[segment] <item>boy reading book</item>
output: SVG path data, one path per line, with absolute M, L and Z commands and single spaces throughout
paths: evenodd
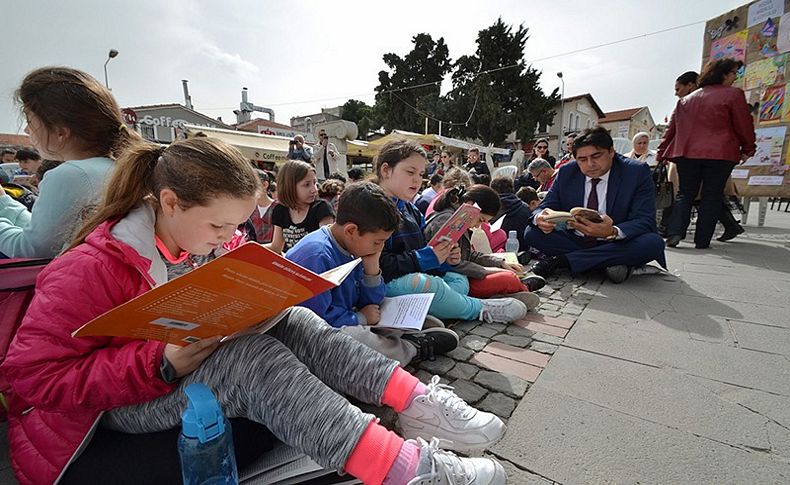
M 379 260 L 384 244 L 398 227 L 400 219 L 397 209 L 381 188 L 371 183 L 364 182 L 350 185 L 343 191 L 339 199 L 336 222 L 304 237 L 285 255 L 288 259 L 316 273 L 320 273 L 348 262 L 358 257 L 363 260 L 340 285 L 330 291 L 318 295 L 301 304 L 311 309 L 334 327 L 342 327 L 344 331 L 359 341 L 404 365 L 418 356 L 425 358 L 454 349 L 458 343 L 458 336 L 450 330 L 442 328 L 430 328 L 418 333 L 403 334 L 399 332 L 375 329 L 380 319 L 380 304 L 385 296 L 386 290 L 379 265 Z

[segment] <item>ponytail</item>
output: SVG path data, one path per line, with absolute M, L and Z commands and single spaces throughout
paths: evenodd
M 102 223 L 108 220 L 118 219 L 128 213 L 148 197 L 153 195 L 153 188 L 151 184 L 156 163 L 165 151 L 164 147 L 148 142 L 138 142 L 129 146 L 118 161 L 117 165 L 105 187 L 101 205 L 87 220 L 74 238 L 68 249 L 71 249 L 84 242 L 86 237 Z
M 463 197 L 466 191 L 465 186 L 464 185 L 460 185 L 447 190 L 440 195 L 439 195 L 434 205 L 434 210 L 437 212 L 449 209 L 456 209 L 464 202 Z
M 488 186 L 480 184 L 476 184 L 467 189 L 462 185 L 458 186 L 446 191 L 439 197 L 434 205 L 434 210 L 439 211 L 450 209 L 457 209 L 461 204 L 470 202 L 476 204 L 480 207 L 482 213 L 493 217 L 498 214 L 501 208 L 501 202 L 499 196 L 493 189 Z

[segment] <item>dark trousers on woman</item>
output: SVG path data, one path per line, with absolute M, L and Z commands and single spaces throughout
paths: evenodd
M 716 224 L 722 209 L 722 198 L 726 182 L 736 163 L 731 161 L 717 160 L 678 158 L 674 160 L 677 166 L 680 185 L 667 232 L 670 236 L 675 235 L 684 237 L 689 226 L 692 205 L 697 195 L 702 187 L 694 240 L 696 247 L 701 248 L 708 247 L 714 233 Z

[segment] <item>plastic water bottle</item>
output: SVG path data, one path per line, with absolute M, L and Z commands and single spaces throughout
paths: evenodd
M 202 383 L 192 383 L 185 390 L 189 405 L 182 415 L 182 431 L 177 442 L 181 462 L 183 485 L 224 485 L 235 484 L 239 482 L 232 437 L 231 427 L 222 412 L 220 406 L 211 390 Z
M 517 236 L 517 231 L 511 230 L 508 234 L 508 238 L 505 244 L 505 252 L 518 253 L 520 245 Z

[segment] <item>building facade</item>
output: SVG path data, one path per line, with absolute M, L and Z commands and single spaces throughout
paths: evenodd
M 657 138 L 658 133 L 653 119 L 647 106 L 615 111 L 607 113 L 599 122 L 599 124 L 609 130 L 613 138 L 624 138 L 630 140 L 636 133 L 643 132 L 649 133 L 651 139 Z
M 183 125 L 188 124 L 233 130 L 232 126 L 176 103 L 168 104 L 152 105 L 123 108 L 122 113 L 125 123 L 139 133 L 145 139 L 157 143 L 168 144 L 183 137 Z
M 553 108 L 555 115 L 550 125 L 537 126 L 535 138 L 547 138 L 549 142 L 549 151 L 552 155 L 556 155 L 564 151 L 564 138 L 567 133 L 580 131 L 595 126 L 600 118 L 605 115 L 590 93 L 569 97 L 557 102 Z M 531 150 L 531 140 L 527 140 L 529 146 Z M 529 149 L 524 148 L 525 152 L 529 153 Z
M 322 108 L 320 113 L 313 114 L 304 116 L 292 117 L 290 121 L 291 128 L 304 133 L 311 133 L 314 125 L 333 121 L 342 120 L 342 106 L 338 106 L 331 108 Z

